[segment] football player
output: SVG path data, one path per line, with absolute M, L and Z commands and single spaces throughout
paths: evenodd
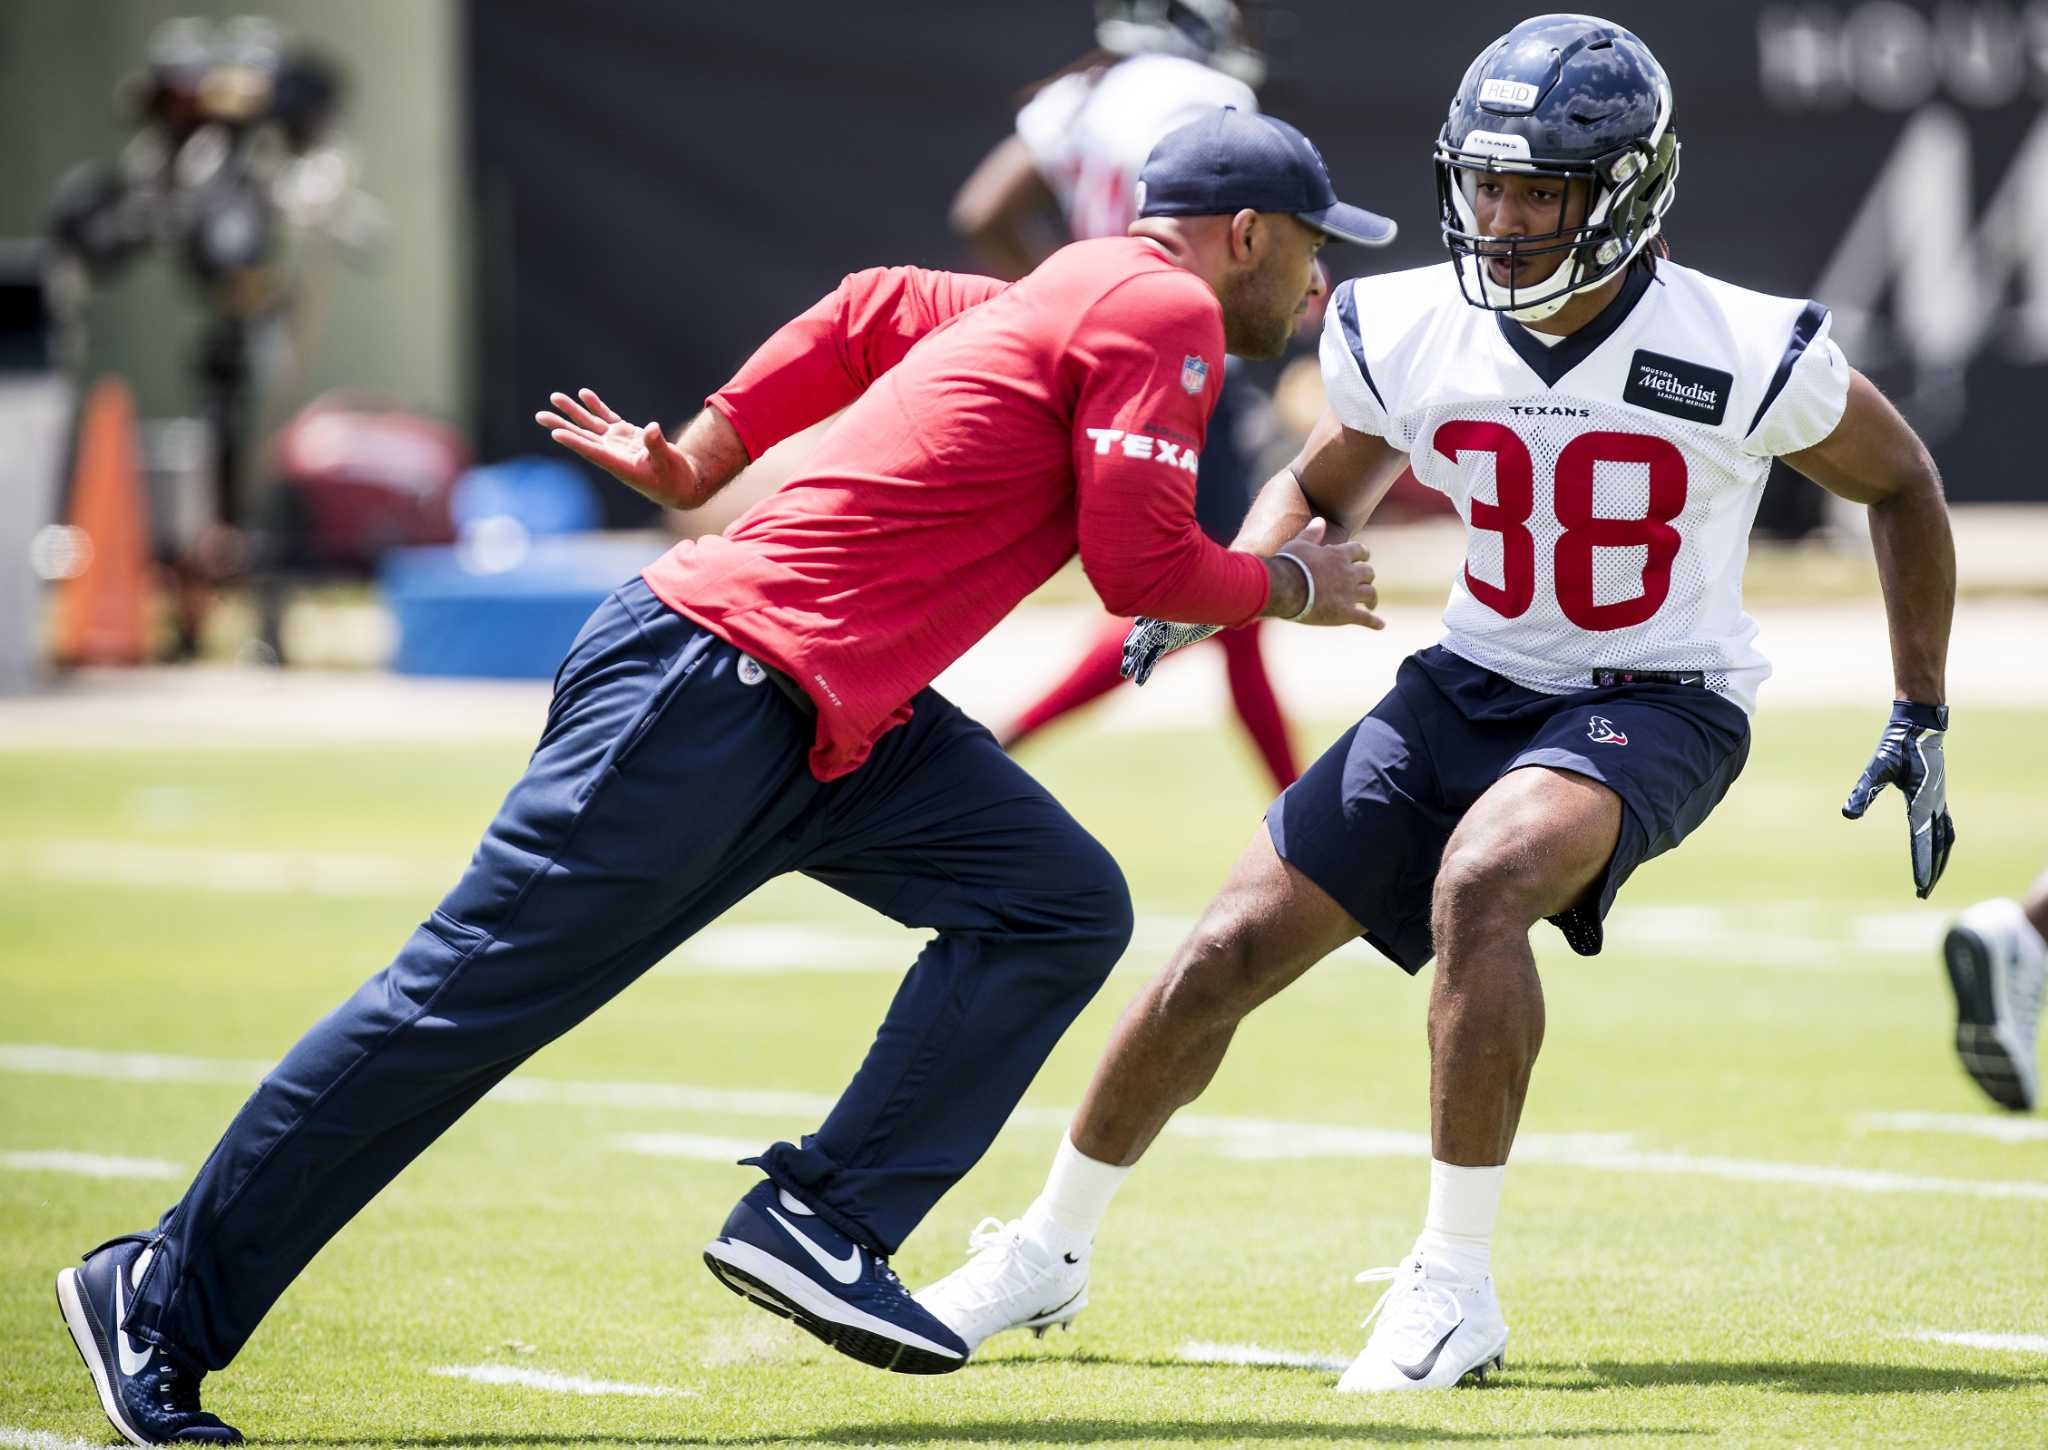
M 1018 1221 L 983 1226 L 971 1261 L 918 1297 L 971 1345 L 1002 1329 L 1066 1321 L 1085 1304 L 1089 1246 L 1112 1193 L 1172 1113 L 1207 1085 L 1242 1017 L 1339 946 L 1361 935 L 1410 974 L 1437 959 L 1430 1001 L 1432 1172 L 1424 1229 L 1398 1265 L 1359 1276 L 1387 1284 L 1369 1341 L 1337 1385 L 1346 1392 L 1441 1388 L 1502 1364 L 1509 1333 L 1490 1276 L 1490 1250 L 1506 1162 L 1545 1025 L 1529 934 L 1548 918 L 1581 955 L 1600 951 L 1603 917 L 1634 867 L 1676 845 L 1702 822 L 1743 768 L 1764 662 L 1739 595 L 1748 530 L 1773 457 L 1868 510 L 1888 619 L 1897 695 L 1878 749 L 1844 809 L 1859 816 L 1886 783 L 1906 797 L 1914 884 L 1924 897 L 1940 877 L 1952 838 L 1940 756 L 1955 565 L 1940 480 L 1925 447 L 1832 341 L 1826 307 L 1752 292 L 1672 262 L 1659 241 L 1680 164 L 1665 71 L 1634 33 L 1592 17 L 1553 14 L 1526 21 L 1482 50 L 1455 91 L 1434 154 L 1447 263 L 1342 284 L 1331 298 L 1321 347 L 1329 407 L 1295 462 L 1261 491 L 1238 547 L 1286 537 L 1312 516 L 1355 530 L 1406 461 L 1465 518 L 1468 556 L 1450 591 L 1443 641 L 1403 662 L 1391 692 L 1280 797 L 1190 937 L 1120 1020 L 1041 1195 Z M 1141 622 L 1130 644 L 1134 672 L 1191 633 Z
M 1040 86 L 1016 117 L 1014 132 L 995 147 L 963 185 L 952 207 L 952 223 L 1000 276 L 1022 276 L 1067 240 L 1121 235 L 1137 214 L 1138 173 L 1155 143 L 1169 131 L 1220 105 L 1256 112 L 1255 90 L 1265 70 L 1245 9 L 1233 0 L 1105 0 L 1096 6 L 1098 51 Z M 1255 481 L 1241 426 L 1253 387 L 1228 363 L 1197 479 L 1196 521 L 1213 540 L 1228 544 L 1246 515 Z M 1233 704 L 1276 786 L 1283 790 L 1299 773 L 1283 712 L 1263 662 L 1259 621 L 1219 635 Z M 1001 738 L 1007 750 L 1116 687 L 1128 620 L 1110 616 L 1068 673 L 1012 720 Z M 1037 223 L 1056 209 L 1069 236 L 1056 237 Z
M 2015 1111 L 2029 1111 L 2040 1101 L 2036 1038 L 2048 976 L 2048 873 L 2042 874 L 2022 900 L 1994 899 L 1973 904 L 1959 915 L 1944 937 L 1943 956 L 1957 1004 L 1956 1048 L 1964 1069 L 1993 1101 Z

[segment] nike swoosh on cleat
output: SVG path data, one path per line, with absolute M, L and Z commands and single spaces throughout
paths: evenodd
M 1064 1260 L 1068 1265 L 1078 1265 L 1081 1261 L 1071 1253 L 1067 1253 L 1062 1255 Z
M 120 1372 L 125 1377 L 134 1377 L 147 1368 L 154 1353 L 153 1347 L 137 1355 L 131 1347 L 131 1340 L 122 1327 L 125 1316 L 123 1293 L 124 1271 L 116 1269 L 113 1335 L 115 1341 Z
M 814 1261 L 839 1283 L 850 1285 L 858 1280 L 862 1271 L 860 1246 L 855 1245 L 843 1260 L 824 1251 L 772 1206 L 766 1206 L 766 1211 L 798 1242 Z
M 1059 1313 L 1080 1298 L 1085 1290 L 1078 1290 L 1066 1300 L 1051 1308 L 1039 1311 L 1030 1317 L 1034 1319 L 1046 1318 Z
M 1423 1360 L 1417 1365 L 1412 1366 L 1395 1361 L 1393 1366 L 1410 1379 L 1418 1381 L 1426 1379 L 1433 1369 L 1443 1348 L 1461 1325 L 1463 1321 L 1462 1317 L 1451 1326 Z

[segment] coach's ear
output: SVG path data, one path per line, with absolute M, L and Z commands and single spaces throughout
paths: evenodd
M 1240 211 L 1231 218 L 1229 234 L 1232 260 L 1241 264 L 1250 264 L 1254 259 L 1254 249 L 1265 245 L 1268 228 L 1264 227 L 1262 215 L 1257 211 L 1249 208 Z

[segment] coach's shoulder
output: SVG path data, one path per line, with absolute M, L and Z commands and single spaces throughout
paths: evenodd
M 1200 277 L 1170 260 L 1142 239 L 1126 237 L 1077 244 L 1066 250 L 1098 249 L 1084 260 L 1088 270 L 1086 289 L 1089 311 L 1098 318 L 1161 322 L 1173 320 L 1214 321 L 1220 328 L 1223 309 L 1212 287 Z

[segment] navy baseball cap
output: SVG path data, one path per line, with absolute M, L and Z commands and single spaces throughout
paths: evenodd
M 1139 216 L 1182 216 L 1232 214 L 1243 209 L 1290 214 L 1334 239 L 1375 247 L 1392 241 L 1398 228 L 1391 219 L 1338 201 L 1321 154 L 1300 130 L 1273 117 L 1225 107 L 1167 133 L 1154 147 L 1139 176 Z

